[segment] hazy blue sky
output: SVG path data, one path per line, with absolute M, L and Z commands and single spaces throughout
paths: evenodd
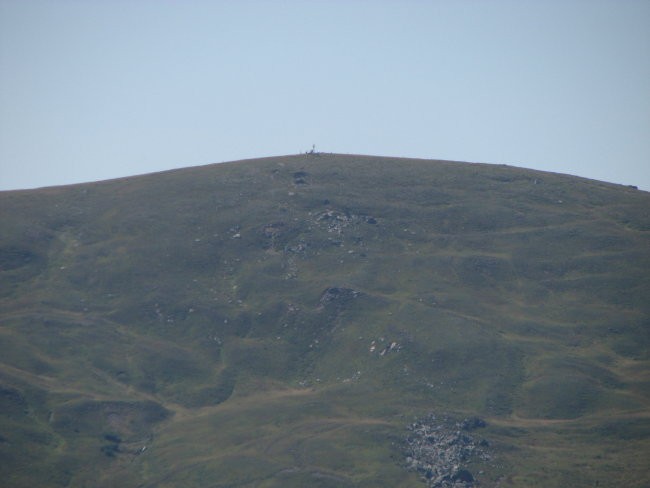
M 302 152 L 315 145 L 321 151 L 504 163 L 634 185 L 650 191 L 650 0 L 512 0 L 276 1 L 0 0 L 0 189 L 24 188 L 96 180 L 206 163 Z

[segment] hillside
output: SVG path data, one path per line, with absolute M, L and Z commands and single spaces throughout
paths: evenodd
M 466 418 L 477 420 L 470 436 L 483 447 L 463 461 L 457 486 L 470 486 L 469 473 L 484 487 L 650 486 L 650 236 L 650 194 L 627 187 L 574 177 L 505 166 L 372 157 L 319 154 L 271 158 L 205 166 L 96 183 L 0 193 L 0 485 L 10 487 L 427 487 L 408 447 L 431 414 L 452 426 Z

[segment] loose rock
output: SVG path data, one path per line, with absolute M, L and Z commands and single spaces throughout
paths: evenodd
M 410 425 L 407 429 L 411 432 L 406 441 L 405 457 L 408 469 L 418 471 L 421 475 L 423 480 L 429 488 L 470 488 L 476 485 L 473 474 L 464 466 L 472 457 L 478 456 L 482 459 L 488 460 L 489 456 L 485 450 L 485 443 L 479 442 L 465 432 L 486 426 L 485 421 L 477 417 L 466 418 L 459 422 L 455 422 L 447 418 L 438 419 L 435 415 L 431 414 Z

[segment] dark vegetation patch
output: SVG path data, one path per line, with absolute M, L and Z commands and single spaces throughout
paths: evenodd
M 616 437 L 625 440 L 645 440 L 650 439 L 650 419 L 644 418 L 623 419 L 607 422 L 606 422 L 597 429 L 602 435 Z
M 186 406 L 194 408 L 199 407 L 213 406 L 225 402 L 232 394 L 236 384 L 237 372 L 236 368 L 225 368 L 218 375 L 214 385 L 201 388 L 196 391 L 188 393 L 182 397 L 181 402 Z
M 603 392 L 592 379 L 579 373 L 562 371 L 555 375 L 542 377 L 526 384 L 522 391 L 519 413 L 528 417 L 555 419 L 568 419 L 577 418 L 590 412 L 597 408 L 599 399 Z
M 29 413 L 27 400 L 21 392 L 14 388 L 0 385 L 0 411 L 2 415 L 10 419 L 13 418 L 23 418 Z
M 0 249 L 0 272 L 31 265 L 39 260 L 39 256 L 32 251 L 27 249 L 22 249 L 14 247 Z
M 59 431 L 89 434 L 109 430 L 119 433 L 120 437 L 143 437 L 149 435 L 154 426 L 168 418 L 172 414 L 159 404 L 151 401 L 132 402 L 110 401 L 86 401 L 80 400 L 63 404 L 52 413 L 52 426 Z

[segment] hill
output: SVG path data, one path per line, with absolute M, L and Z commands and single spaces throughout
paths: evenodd
M 0 193 L 0 484 L 10 487 L 177 487 L 369 487 L 470 486 L 472 477 L 485 487 L 649 486 L 650 424 L 650 194 L 629 187 L 506 166 L 327 154 L 311 154 L 219 164 L 89 184 Z M 454 464 L 446 479 L 435 465 Z M 440 460 L 455 449 L 458 458 Z

